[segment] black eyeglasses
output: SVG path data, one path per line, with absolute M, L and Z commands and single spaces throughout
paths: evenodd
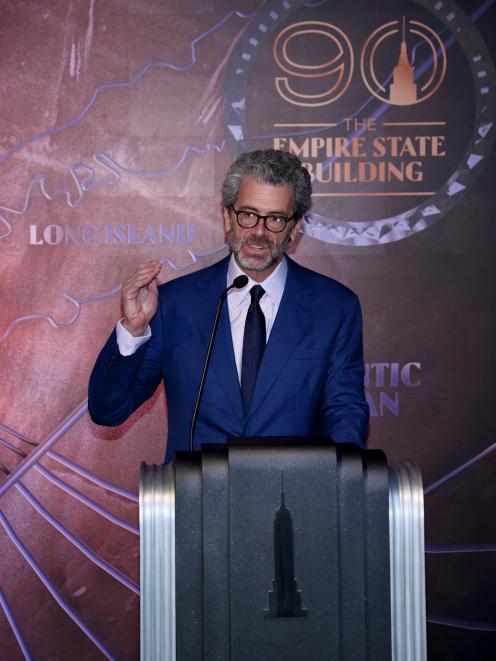
M 288 218 L 278 215 L 263 215 L 247 210 L 236 210 L 231 204 L 230 208 L 235 214 L 239 225 L 244 228 L 248 229 L 256 227 L 259 221 L 263 218 L 265 229 L 274 233 L 278 233 L 283 231 L 288 223 L 295 218 L 295 214 Z

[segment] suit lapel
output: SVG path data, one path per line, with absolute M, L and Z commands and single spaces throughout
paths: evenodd
M 213 371 L 236 415 L 242 420 L 244 417 L 244 413 L 239 382 L 236 368 L 227 301 L 224 300 L 211 358 L 209 369 Z M 205 279 L 205 286 L 201 288 L 195 308 L 195 316 L 199 331 L 203 341 L 205 352 L 208 346 L 214 318 L 220 295 L 226 287 L 227 270 L 229 257 L 214 265 Z
M 308 289 L 303 286 L 298 276 L 298 266 L 288 258 L 288 273 L 284 291 L 279 308 L 262 361 L 247 415 L 250 417 L 262 403 L 269 392 L 284 366 L 298 344 L 304 336 L 312 317 L 311 313 L 312 307 L 311 296 L 314 288 Z

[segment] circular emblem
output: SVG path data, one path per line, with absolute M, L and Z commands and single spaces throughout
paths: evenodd
M 304 233 L 326 242 L 345 245 L 377 245 L 399 240 L 426 229 L 459 203 L 483 169 L 493 143 L 495 108 L 495 72 L 490 56 L 472 20 L 452 1 L 418 0 L 377 0 L 372 7 L 364 0 L 356 0 L 351 11 L 347 0 L 312 3 L 295 0 L 291 2 L 271 1 L 253 18 L 232 53 L 225 79 L 225 134 L 233 158 L 243 151 L 272 146 L 297 154 L 312 175 L 313 206 L 304 223 Z

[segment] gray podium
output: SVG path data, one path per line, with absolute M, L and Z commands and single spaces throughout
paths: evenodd
M 318 439 L 235 439 L 227 445 L 202 446 L 202 452 L 178 453 L 174 465 L 142 465 L 140 484 L 141 581 L 141 657 L 143 661 L 333 661 L 422 661 L 426 660 L 423 494 L 420 472 L 412 464 L 388 465 L 384 453 Z

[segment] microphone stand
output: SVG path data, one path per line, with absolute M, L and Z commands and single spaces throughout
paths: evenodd
M 194 433 L 204 388 L 205 381 L 217 328 L 219 323 L 220 315 L 223 303 L 226 298 L 229 291 L 234 288 L 240 289 L 246 286 L 249 278 L 245 275 L 239 275 L 228 288 L 223 291 L 219 300 L 217 307 L 211 334 L 204 363 L 197 395 L 191 423 L 190 427 L 189 444 L 189 450 L 193 452 Z

